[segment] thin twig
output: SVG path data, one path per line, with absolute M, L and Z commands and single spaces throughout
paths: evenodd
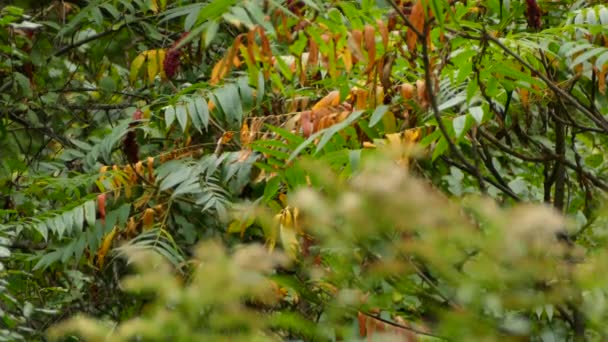
M 379 316 L 369 313 L 360 311 L 362 314 L 369 317 L 377 320 L 394 327 L 410 331 L 419 335 L 422 335 L 436 338 L 444 340 L 449 341 L 450 339 L 444 336 L 434 334 L 430 333 L 411 327 L 406 326 L 389 320 L 387 320 Z

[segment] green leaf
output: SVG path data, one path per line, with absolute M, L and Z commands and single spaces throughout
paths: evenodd
M 602 47 L 599 47 L 592 49 L 580 55 L 575 58 L 571 65 L 572 68 L 576 67 L 577 65 L 587 61 L 591 58 L 601 53 L 608 51 L 606 48 Z
M 184 27 L 185 31 L 191 31 L 193 26 L 196 24 L 198 17 L 199 13 L 195 11 L 191 11 L 186 17 L 184 21 Z
M 437 145 L 436 145 L 432 155 L 432 161 L 434 161 L 440 156 L 444 154 L 448 147 L 448 143 L 445 138 L 446 137 L 441 136 L 441 137 Z
M 338 132 L 342 130 L 351 124 L 355 121 L 361 116 L 364 111 L 355 111 L 348 116 L 345 120 L 326 129 L 322 137 L 317 146 L 316 153 L 322 150 L 326 143 Z
M 25 76 L 22 74 L 18 72 L 14 72 L 12 75 L 15 82 L 17 92 L 24 97 L 29 98 L 33 95 L 29 79 Z
M 279 190 L 281 185 L 281 178 L 277 176 L 276 176 L 268 180 L 264 189 L 264 195 L 263 193 L 264 202 L 268 202 L 268 201 L 272 200 Z
M 257 82 L 257 86 L 256 101 L 258 107 L 261 106 L 264 95 L 265 89 L 265 81 L 263 72 L 260 70 L 258 74 Z
M 236 124 L 240 128 L 242 123 L 243 115 L 243 111 L 237 86 L 233 84 L 228 84 L 214 92 L 214 96 L 217 100 L 216 103 L 220 108 L 224 114 L 226 120 L 228 124 Z
M 196 105 L 194 99 L 188 99 L 187 102 L 187 111 L 193 126 L 194 126 L 196 130 L 200 133 L 202 132 L 201 129 L 201 120 L 198 114 L 196 109 Z
M 445 102 L 440 104 L 439 106 L 439 110 L 442 111 L 464 103 L 466 100 L 466 95 L 458 95 L 451 98 Z
M 171 126 L 175 119 L 176 115 L 176 111 L 174 106 L 170 105 L 166 107 L 165 108 L 165 123 L 167 128 L 169 128 Z
M 183 182 L 191 176 L 191 168 L 183 167 L 171 173 L 162 181 L 159 187 L 159 190 L 162 191 L 166 190 L 178 184 Z
M 464 131 L 466 127 L 467 117 L 467 115 L 462 115 L 455 118 L 454 118 L 452 122 L 456 138 L 460 138 Z
M 54 225 L 55 231 L 59 238 L 60 239 L 62 238 L 66 230 L 66 227 L 64 221 L 60 215 L 56 215 L 52 220 Z
M 204 32 L 204 46 L 207 47 L 209 46 L 215 37 L 217 33 L 219 27 L 219 23 L 218 20 L 213 20 L 208 22 L 206 29 Z
M 75 229 L 82 230 L 83 225 L 84 221 L 84 206 L 78 206 L 73 210 L 74 218 Z
M 110 93 L 115 92 L 117 88 L 116 81 L 111 77 L 107 76 L 103 78 L 102 78 L 99 83 L 100 88 L 105 92 Z
M 96 204 L 94 200 L 92 200 L 85 202 L 84 207 L 84 209 L 85 219 L 88 226 L 92 227 L 95 225 L 96 215 Z
M 478 125 L 482 124 L 483 120 L 484 114 L 483 108 L 480 106 L 474 106 L 476 107 L 471 107 L 469 108 L 469 112 Z
M 205 128 L 206 129 L 208 129 L 209 119 L 209 111 L 207 102 L 203 98 L 199 96 L 194 98 L 194 104 L 196 109 L 196 113 L 200 119 L 200 120 Z
M 40 222 L 38 223 L 33 225 L 33 227 L 36 231 L 40 233 L 43 238 L 45 242 L 48 241 L 48 228 L 46 223 L 44 222 Z
M 389 107 L 386 105 L 381 105 L 377 107 L 376 107 L 370 119 L 369 127 L 374 127 L 377 123 L 381 121 L 386 112 L 388 111 Z
M 44 255 L 40 258 L 36 264 L 33 269 L 35 271 L 40 269 L 44 269 L 46 268 L 53 263 L 54 263 L 60 259 L 62 255 L 62 250 L 56 250 L 52 252 Z
M 182 103 L 175 107 L 176 114 L 177 120 L 183 132 L 187 131 L 186 130 L 188 119 L 187 121 L 188 116 L 186 106 Z

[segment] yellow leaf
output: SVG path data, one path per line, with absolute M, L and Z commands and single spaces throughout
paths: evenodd
M 228 233 L 234 234 L 235 233 L 240 233 L 241 231 L 241 221 L 239 220 L 233 220 L 235 221 L 231 222 L 227 229 Z
M 274 250 L 276 243 L 277 238 L 279 233 L 279 229 L 281 221 L 282 215 L 279 213 L 273 217 L 273 221 L 271 227 L 266 227 L 265 225 L 264 232 L 266 240 L 266 245 L 269 251 L 271 252 Z
M 389 144 L 398 145 L 396 146 L 401 145 L 401 134 L 399 133 L 393 133 L 389 134 L 386 134 L 386 138 L 387 138 Z
M 281 213 L 280 232 L 281 243 L 284 250 L 288 257 L 293 260 L 296 260 L 300 250 L 300 245 L 298 239 L 298 234 L 295 228 L 294 223 L 294 218 L 290 208 L 286 207 Z
M 159 8 L 157 0 L 151 0 L 151 6 L 150 4 L 151 9 L 154 13 L 158 13 L 159 9 Z
M 292 211 L 293 217 L 293 223 L 295 228 L 298 233 L 303 233 L 302 229 L 299 222 L 299 210 L 296 206 Z
M 230 68 L 229 64 L 224 57 L 215 64 L 213 68 L 211 73 L 210 84 L 214 85 L 218 84 L 220 80 L 224 78 L 224 77 L 228 72 Z
M 110 233 L 107 234 L 104 239 L 97 253 L 97 261 L 99 268 L 103 268 L 105 262 L 105 258 L 112 245 L 114 239 L 117 232 L 117 227 L 115 226 Z
M 139 176 L 143 175 L 144 171 L 143 167 L 143 163 L 142 161 L 138 161 L 135 165 L 135 170 L 137 174 L 137 175 L 134 176 L 141 175 Z M 137 179 L 137 177 L 134 178 Z
M 159 68 L 159 55 L 157 50 L 151 50 L 148 54 L 148 61 L 147 65 L 148 79 L 151 82 L 153 82 L 156 75 L 157 75 Z
M 129 79 L 132 84 L 136 79 L 139 73 L 139 72 L 146 60 L 146 52 L 144 52 L 140 54 L 132 61 L 130 69 L 130 74 Z
M 344 64 L 346 71 L 350 72 L 352 69 L 353 64 L 352 57 L 350 50 L 346 49 L 342 52 L 341 58 Z
M 245 122 L 244 121 L 240 131 L 240 135 L 241 145 L 244 146 L 248 146 L 250 143 L 250 132 L 248 124 Z
M 127 225 L 125 231 L 126 236 L 131 237 L 136 235 L 137 233 L 137 225 L 134 218 L 132 217 L 130 217 L 127 223 Z
M 153 172 L 154 158 L 152 157 L 148 157 L 147 160 L 147 169 L 149 174 L 148 175 L 148 179 L 150 182 L 154 182 L 154 176 Z
M 404 132 L 404 139 L 406 143 L 410 143 L 410 144 L 418 142 L 421 139 L 422 135 L 422 128 L 418 127 L 419 128 L 413 128 L 409 129 Z

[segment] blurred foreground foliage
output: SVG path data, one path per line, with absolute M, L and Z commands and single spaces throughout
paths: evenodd
M 124 280 L 125 289 L 137 293 L 152 293 L 153 299 L 136 318 L 121 323 L 102 322 L 87 318 L 75 318 L 52 329 L 51 337 L 76 332 L 88 341 L 170 340 L 341 340 L 355 340 L 363 336 L 393 340 L 477 340 L 492 341 L 540 339 L 566 339 L 570 332 L 569 324 L 583 316 L 587 323 L 586 338 L 603 340 L 608 332 L 605 323 L 608 307 L 599 297 L 608 282 L 605 249 L 599 248 L 589 251 L 562 239 L 572 225 L 551 207 L 540 205 L 524 204 L 502 209 L 492 200 L 476 196 L 450 200 L 383 153 L 367 159 L 359 172 L 347 180 L 318 161 L 309 160 L 301 163 L 301 168 L 309 177 L 312 185 L 299 188 L 289 195 L 289 206 L 296 214 L 291 228 L 303 231 L 306 240 L 295 241 L 299 257 L 288 264 L 286 254 L 256 245 L 238 246 L 228 253 L 218 242 L 202 243 L 190 263 L 192 277 L 180 278 L 169 264 L 157 255 L 127 249 L 128 260 L 136 266 L 137 272 Z M 266 208 L 251 208 L 258 216 L 255 221 L 261 225 L 275 225 Z

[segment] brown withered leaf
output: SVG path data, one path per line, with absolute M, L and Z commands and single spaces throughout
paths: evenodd
M 606 77 L 608 69 L 608 65 L 604 65 L 601 70 L 598 74 L 597 78 L 598 80 L 598 89 L 601 94 L 605 95 L 606 93 Z
M 308 138 L 313 132 L 312 112 L 310 111 L 303 111 L 300 115 L 300 125 L 304 137 Z
M 313 70 L 318 67 L 319 59 L 319 48 L 317 44 L 313 39 L 309 39 L 309 51 L 307 63 L 307 67 L 309 68 L 313 68 Z
M 355 29 L 348 33 L 347 45 L 353 57 L 353 62 L 355 63 L 361 60 L 365 60 L 362 50 L 363 33 L 359 30 Z
M 426 88 L 426 84 L 424 80 L 417 80 L 416 82 L 417 96 L 418 101 L 420 105 L 424 108 L 428 108 L 430 101 L 429 95 Z

